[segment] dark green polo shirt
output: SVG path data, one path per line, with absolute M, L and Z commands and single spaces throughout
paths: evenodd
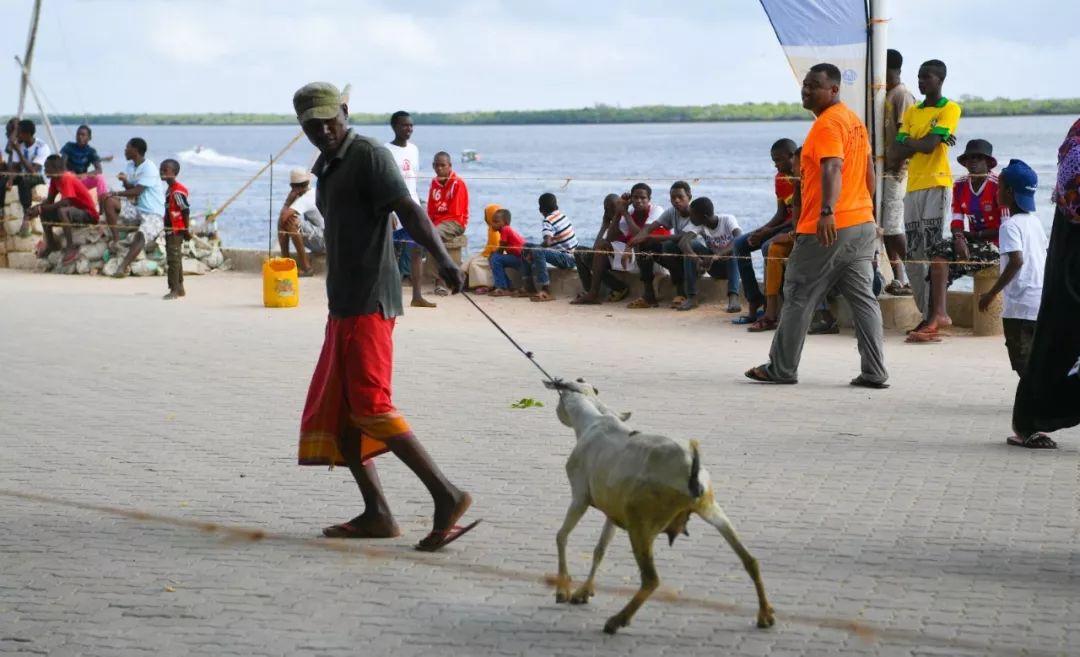
M 411 197 L 390 151 L 373 139 L 357 135 L 350 129 L 342 145 L 332 157 L 320 155 L 312 171 L 317 176 L 316 203 L 324 217 L 327 260 L 327 289 L 329 312 L 333 317 L 341 318 L 381 312 L 384 317 L 391 318 L 402 315 L 401 282 L 393 247 L 389 209 L 398 199 Z

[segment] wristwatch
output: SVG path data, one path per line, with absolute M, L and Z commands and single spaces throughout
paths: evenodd
M 823 205 L 820 212 L 820 215 L 825 216 L 830 216 L 834 214 L 833 208 L 829 205 Z

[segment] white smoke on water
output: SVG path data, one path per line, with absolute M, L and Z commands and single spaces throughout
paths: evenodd
M 179 153 L 177 157 L 181 162 L 196 166 L 251 169 L 259 167 L 266 163 L 244 158 L 222 154 L 211 148 L 203 147 L 197 147 Z

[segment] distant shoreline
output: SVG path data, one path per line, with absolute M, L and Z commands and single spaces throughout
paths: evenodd
M 414 122 L 424 125 L 562 125 L 660 123 L 702 123 L 797 120 L 809 120 L 811 115 L 797 103 L 745 103 L 735 104 L 692 106 L 646 106 L 625 108 L 599 104 L 592 107 L 576 109 L 457 112 L 412 112 Z M 178 126 L 245 125 L 295 125 L 295 117 L 290 114 L 230 113 L 169 114 L 157 113 L 108 113 L 83 115 L 61 114 L 54 118 L 67 124 L 87 123 L 91 125 L 174 125 Z M 1080 115 L 1080 98 L 1064 99 L 987 99 L 962 97 L 957 101 L 962 105 L 965 117 L 990 117 L 1044 115 Z M 351 122 L 358 125 L 380 125 L 388 123 L 389 113 L 355 113 L 350 116 Z

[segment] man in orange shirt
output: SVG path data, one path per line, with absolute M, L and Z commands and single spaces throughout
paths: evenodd
M 888 388 L 883 352 L 883 327 L 880 308 L 872 290 L 874 257 L 877 238 L 871 191 L 875 184 L 867 130 L 861 119 L 838 99 L 842 73 L 835 65 L 824 63 L 811 67 L 802 84 L 802 105 L 817 116 L 804 142 L 801 155 L 802 197 L 794 247 L 785 274 L 785 304 L 770 352 L 770 363 L 746 371 L 747 378 L 764 383 L 797 383 L 797 369 L 814 310 L 831 288 L 836 287 L 851 305 L 861 360 L 861 374 L 851 381 L 852 385 L 871 388 Z

